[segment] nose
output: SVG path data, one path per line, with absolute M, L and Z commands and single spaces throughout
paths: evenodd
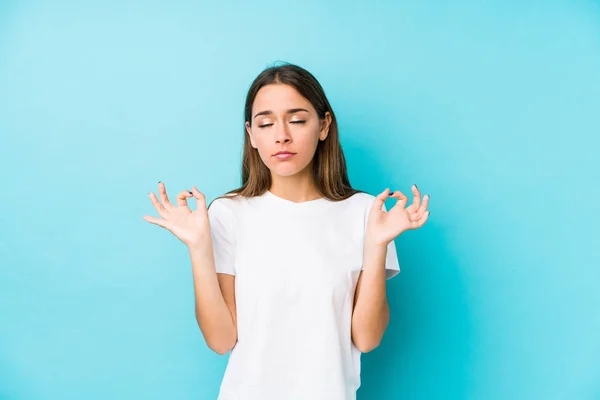
M 275 138 L 277 143 L 287 143 L 291 141 L 291 137 L 289 133 L 287 125 L 284 123 L 282 124 L 277 124 L 279 127 L 276 132 Z

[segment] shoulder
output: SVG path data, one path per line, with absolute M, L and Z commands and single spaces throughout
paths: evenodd
M 360 200 L 358 201 L 371 202 L 377 197 L 367 192 L 359 192 L 352 196 L 352 197 L 356 197 Z
M 231 195 L 226 194 L 215 198 L 207 205 L 208 213 L 215 215 L 228 215 L 234 212 L 236 206 L 242 199 L 235 197 Z
M 351 204 L 359 208 L 367 208 L 371 206 L 376 197 L 376 196 L 366 192 L 357 192 L 346 200 Z
M 357 217 L 360 216 L 361 220 L 366 219 L 376 197 L 368 192 L 361 191 L 356 193 L 344 200 L 340 202 L 340 209 L 346 214 L 352 215 Z

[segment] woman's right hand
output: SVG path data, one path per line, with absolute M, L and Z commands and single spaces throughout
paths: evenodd
M 196 186 L 192 186 L 192 192 L 186 190 L 179 193 L 177 197 L 177 207 L 169 201 L 164 183 L 159 182 L 158 187 L 160 202 L 154 193 L 150 191 L 149 196 L 154 206 L 161 218 L 158 218 L 146 215 L 143 217 L 146 221 L 164 228 L 171 232 L 184 243 L 189 247 L 200 246 L 207 243 L 210 237 L 210 229 L 205 196 L 198 190 Z M 187 203 L 187 198 L 196 197 L 196 210 L 191 210 Z

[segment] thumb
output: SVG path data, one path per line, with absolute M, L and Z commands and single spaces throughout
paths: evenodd
M 383 205 L 389 194 L 389 188 L 386 188 L 385 190 L 376 196 L 376 198 L 373 203 L 372 207 L 373 209 L 382 210 Z

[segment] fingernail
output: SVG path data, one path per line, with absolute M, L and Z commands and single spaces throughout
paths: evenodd
M 191 194 L 193 194 L 193 192 L 191 191 L 188 192 Z
M 158 181 L 159 185 L 161 182 L 162 181 Z
M 418 188 L 416 184 L 413 184 L 417 190 L 418 190 Z

